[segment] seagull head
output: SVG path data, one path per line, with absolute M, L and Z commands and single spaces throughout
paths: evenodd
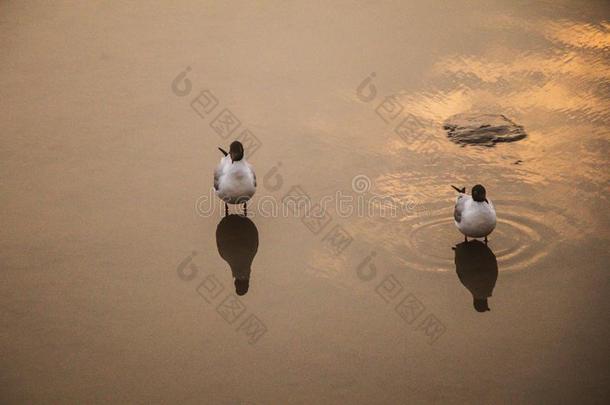
M 243 159 L 244 153 L 244 149 L 242 143 L 238 141 L 231 142 L 229 154 L 231 158 L 232 162 L 239 161 Z
M 486 198 L 486 191 L 485 189 L 482 185 L 478 184 L 472 188 L 472 197 L 474 201 L 481 202 L 488 202 Z
M 235 291 L 237 295 L 241 296 L 246 294 L 249 288 L 249 279 L 243 279 L 245 280 L 239 279 L 235 279 L 234 283 L 235 287 Z
M 474 298 L 473 302 L 475 310 L 479 312 L 483 312 L 490 311 L 490 309 L 488 305 L 488 302 L 486 298 L 478 299 L 480 298 Z

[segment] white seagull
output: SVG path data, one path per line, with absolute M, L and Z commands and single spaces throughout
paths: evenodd
M 466 194 L 466 189 L 464 186 L 462 189 L 452 186 L 459 194 L 457 198 L 454 210 L 454 218 L 456 226 L 465 236 L 465 241 L 468 241 L 467 237 L 478 238 L 484 237 L 487 244 L 487 237 L 494 229 L 496 225 L 496 214 L 495 209 L 491 201 L 486 198 L 486 189 L 481 185 L 477 184 L 472 189 L 472 196 Z
M 228 204 L 243 204 L 244 210 L 244 215 L 247 215 L 247 208 L 246 203 L 254 194 L 256 190 L 256 176 L 253 167 L 248 163 L 244 157 L 244 148 L 240 141 L 235 141 L 230 144 L 230 149 L 228 153 L 221 148 L 218 148 L 224 155 L 216 169 L 214 175 L 214 186 L 217 196 L 225 202 L 225 216 L 228 215 Z

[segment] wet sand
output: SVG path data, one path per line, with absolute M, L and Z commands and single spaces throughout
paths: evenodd
M 420 2 L 354 3 L 339 2 L 215 4 L 151 2 L 128 5 L 93 2 L 4 2 L 0 6 L 0 121 L 3 127 L 0 253 L 1 274 L 0 401 L 4 403 L 380 403 L 543 403 L 607 403 L 610 379 L 608 347 L 609 240 L 610 9 L 600 2 Z M 245 227 L 243 257 L 254 255 L 250 273 L 228 266 L 241 251 L 232 249 L 221 209 L 205 214 L 219 151 L 246 128 L 260 141 L 249 160 L 256 168 L 260 185 L 248 213 L 250 219 L 230 226 Z M 278 200 L 299 189 L 316 201 L 339 192 L 364 203 L 380 196 L 400 208 L 396 214 L 348 215 L 331 203 L 323 221 L 305 221 L 297 215 L 265 215 L 261 203 L 266 198 Z M 499 215 L 487 249 L 455 247 L 464 240 L 453 224 L 453 185 L 470 187 L 484 183 Z M 448 139 L 442 125 L 449 116 L 468 114 L 504 114 L 525 129 L 527 138 L 491 147 L 458 145 Z M 225 107 L 241 122 L 234 134 L 218 134 L 210 124 Z M 248 292 L 235 299 L 233 275 L 250 274 Z M 213 111 L 202 114 L 201 94 L 213 95 L 218 103 Z M 486 297 L 490 311 L 476 312 L 472 296 Z M 403 132 L 394 130 L 404 118 Z

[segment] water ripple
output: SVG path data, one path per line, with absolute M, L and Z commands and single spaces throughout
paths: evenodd
M 565 232 L 567 219 L 551 222 L 563 228 L 555 228 L 548 225 L 549 208 L 514 200 L 499 200 L 494 202 L 499 212 L 497 226 L 489 238 L 489 245 L 498 259 L 499 272 L 512 272 L 535 269 L 537 263 L 549 254 Z M 428 218 L 417 218 L 401 223 L 411 229 L 400 257 L 412 269 L 425 271 L 454 271 L 452 247 L 463 240 L 463 236 L 455 227 L 452 215 L 452 209 L 445 208 L 434 211 Z M 560 212 L 555 212 L 555 216 L 560 216 Z

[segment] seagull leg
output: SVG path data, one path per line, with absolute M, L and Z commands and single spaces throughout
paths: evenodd
M 486 235 L 484 241 L 487 246 L 488 240 L 487 236 Z
M 225 205 L 225 217 L 228 216 L 228 206 L 226 202 Z
M 465 234 L 465 240 L 463 241 L 468 242 L 467 236 Z
M 244 212 L 244 216 L 247 216 L 247 204 L 245 203 L 243 204 Z

